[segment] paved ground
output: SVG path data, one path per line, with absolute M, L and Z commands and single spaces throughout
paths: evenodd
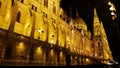
M 99 64 L 100 65 L 72 65 L 69 67 L 62 65 L 54 66 L 56 65 L 50 65 L 52 66 L 48 65 L 44 65 L 34 64 L 19 64 L 21 63 L 17 64 L 19 63 L 14 64 L 10 63 L 5 63 L 7 64 L 0 64 L 0 66 L 32 66 L 41 67 L 45 67 L 50 68 L 48 67 L 52 68 L 50 67 L 55 67 L 68 68 L 120 68 L 120 65 L 113 65 L 111 66 Z

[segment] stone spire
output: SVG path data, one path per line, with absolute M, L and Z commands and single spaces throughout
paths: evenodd
M 93 22 L 94 27 L 93 25 L 94 36 L 99 36 L 101 33 L 101 28 L 99 19 L 95 8 L 94 9 L 94 24 Z

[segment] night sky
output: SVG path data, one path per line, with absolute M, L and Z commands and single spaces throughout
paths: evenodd
M 95 7 L 99 18 L 99 20 L 103 22 L 103 25 L 105 29 L 108 39 L 109 45 L 113 55 L 113 57 L 116 61 L 120 61 L 120 30 L 119 32 L 120 28 L 120 7 L 118 3 L 120 3 L 120 2 L 117 2 L 120 0 L 112 0 L 112 1 L 114 4 L 116 8 L 117 16 L 118 17 L 114 20 L 112 20 L 111 15 L 109 9 L 110 5 L 109 7 L 108 4 L 107 4 L 109 0 L 61 0 L 61 6 L 67 13 L 68 17 L 72 17 L 71 16 L 74 18 L 76 17 L 75 14 L 76 14 L 76 10 L 78 10 L 79 15 L 86 23 L 89 31 L 90 30 L 92 33 L 93 36 L 93 17 L 94 9 Z M 70 6 L 71 7 L 72 15 L 70 12 Z

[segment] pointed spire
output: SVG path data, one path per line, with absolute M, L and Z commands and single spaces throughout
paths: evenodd
M 107 37 L 106 34 L 102 21 L 101 23 L 101 34 Z
M 94 32 L 94 36 L 97 36 L 101 34 L 101 29 L 100 31 L 101 27 L 100 29 L 101 25 L 100 27 L 100 22 L 95 8 L 94 9 L 94 28 L 93 26 Z
M 76 9 L 76 17 L 79 17 L 78 9 Z
M 70 6 L 70 18 L 72 18 L 72 12 L 71 3 Z
M 95 7 L 94 9 L 94 28 L 96 26 L 100 26 L 99 20 Z

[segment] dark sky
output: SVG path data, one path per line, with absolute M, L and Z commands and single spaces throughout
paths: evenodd
M 107 4 L 109 0 L 61 0 L 61 6 L 67 13 L 68 17 L 73 16 L 71 17 L 75 18 L 76 10 L 78 10 L 80 18 L 81 17 L 86 23 L 89 31 L 90 30 L 92 33 L 93 31 L 93 14 L 94 16 L 93 12 L 95 7 L 100 21 L 102 21 L 108 38 L 108 43 L 109 41 L 110 48 L 113 54 L 113 58 L 116 60 L 120 59 L 120 52 L 119 54 L 120 50 L 120 31 L 119 33 L 120 27 L 120 7 L 118 3 L 120 3 L 120 2 L 117 2 L 120 0 L 112 0 L 112 1 L 116 7 L 117 17 L 115 20 L 112 20 L 111 15 L 109 9 L 110 5 L 109 7 L 108 4 Z M 70 8 L 71 6 L 72 16 L 70 13 Z

